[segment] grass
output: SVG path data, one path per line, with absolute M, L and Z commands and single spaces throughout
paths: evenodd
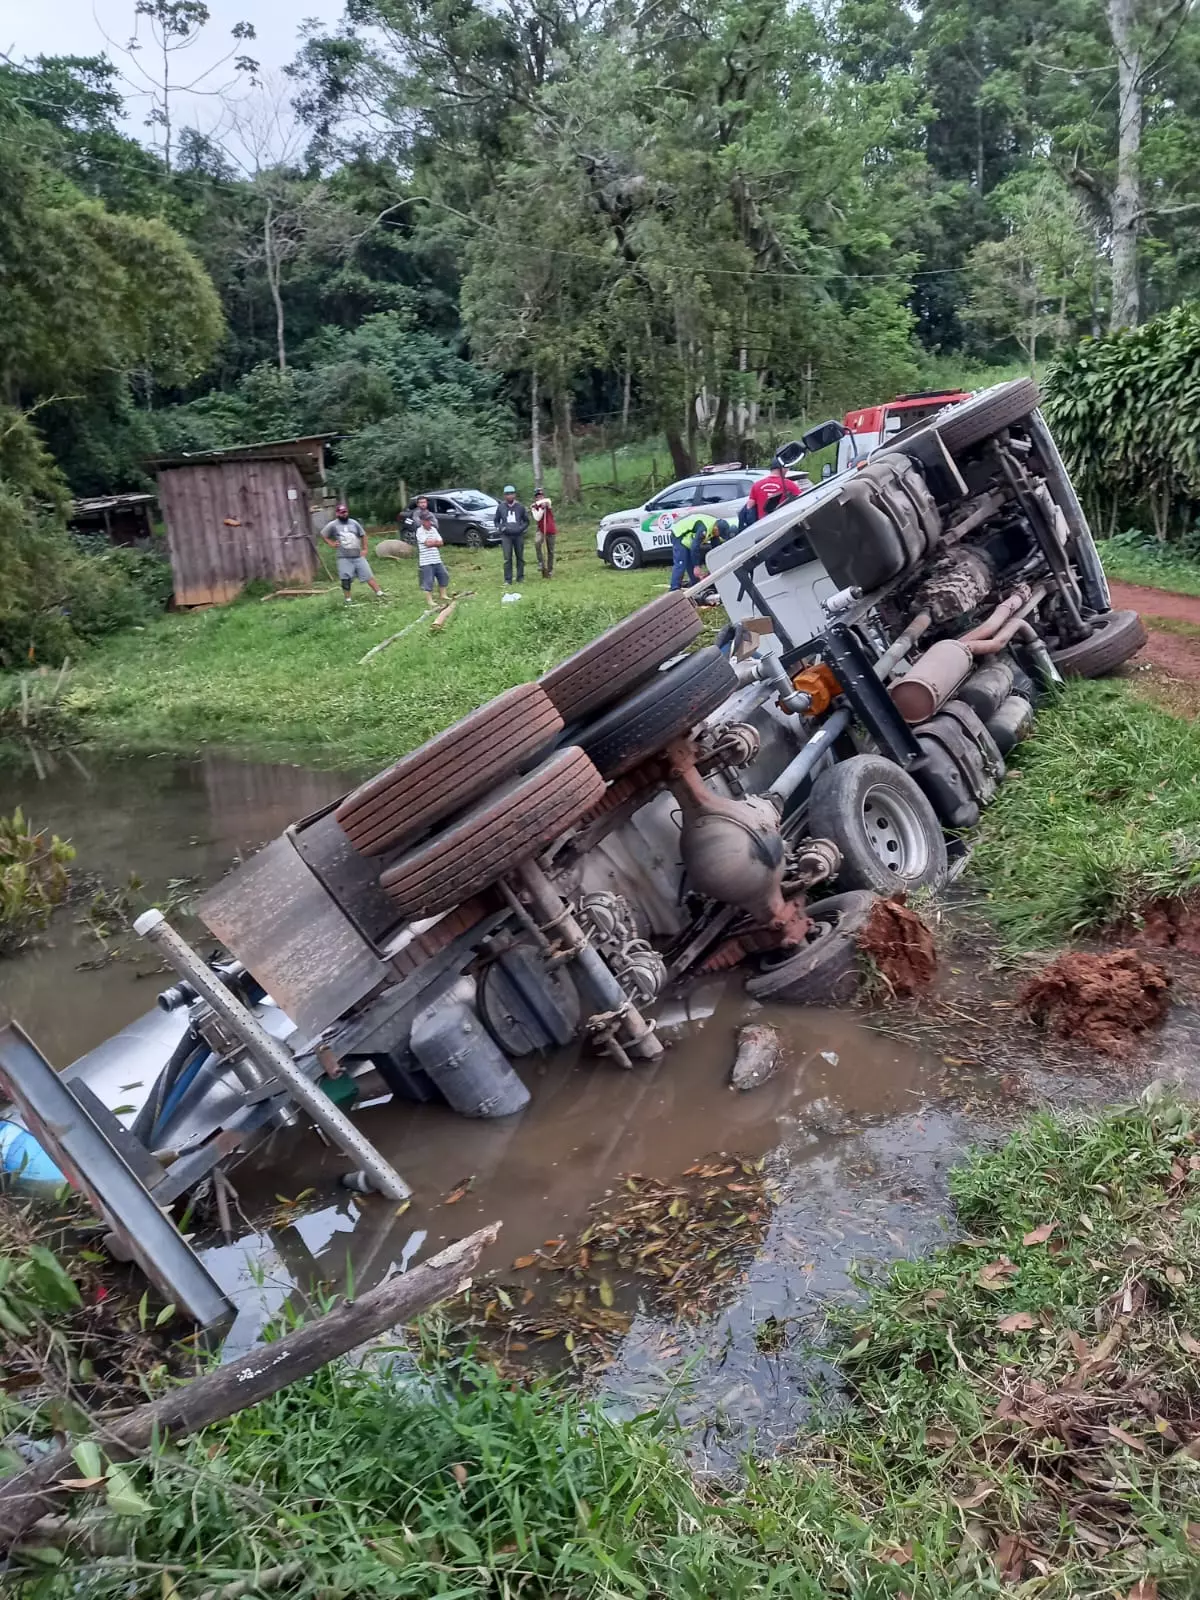
M 504 605 L 500 551 L 447 549 L 454 592 L 472 591 L 440 634 L 421 619 L 408 635 L 360 666 L 367 650 L 423 614 L 415 561 L 376 563 L 388 599 L 383 605 L 357 585 L 354 606 L 346 607 L 337 588 L 313 597 L 263 602 L 249 597 L 225 608 L 165 617 L 144 632 L 114 637 L 78 666 L 63 698 L 63 709 L 85 736 L 108 747 L 186 752 L 213 743 L 257 757 L 299 760 L 355 772 L 383 766 L 506 688 L 535 676 L 667 587 L 669 568 L 659 565 L 620 575 L 595 556 L 594 523 L 573 522 L 560 536 L 554 579 L 541 580 L 528 539 L 526 576 L 519 603 Z
M 1154 897 L 1177 895 L 1200 883 L 1200 728 L 1134 696 L 1121 684 L 1074 680 L 1041 709 L 1035 735 L 1014 754 L 1008 778 L 982 824 L 970 871 L 986 892 L 990 916 L 1012 950 L 1041 949 L 1124 920 Z
M 1035 1119 L 998 1152 L 972 1154 L 951 1179 L 964 1239 L 924 1259 L 893 1264 L 831 1331 L 850 1388 L 839 1410 L 782 1457 L 745 1464 L 744 1475 L 722 1482 L 694 1478 L 671 1417 L 658 1411 L 625 1421 L 563 1385 L 508 1386 L 489 1366 L 448 1357 L 428 1327 L 421 1365 L 384 1355 L 327 1370 L 121 1477 L 116 1497 L 98 1486 L 72 1499 L 88 1545 L 44 1548 L 8 1580 L 23 1600 L 116 1600 L 135 1592 L 181 1600 L 220 1593 L 348 1600 L 356 1595 L 577 1600 L 773 1596 L 957 1600 L 1012 1591 L 1060 1600 L 1131 1594 L 1186 1600 L 1200 1579 L 1200 1527 L 1188 1521 L 1195 1505 L 1200 1417 L 1194 1354 L 1200 1349 L 1200 1123 L 1194 1108 L 1149 1096 L 1144 1104 L 1098 1116 Z
M 1137 532 L 1123 534 L 1100 542 L 1098 546 L 1105 571 L 1111 579 L 1186 595 L 1200 596 L 1200 559 L 1182 552 L 1175 547 L 1162 545 Z

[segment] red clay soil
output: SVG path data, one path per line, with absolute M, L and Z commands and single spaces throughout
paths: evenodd
M 1200 597 L 1181 595 L 1157 589 L 1110 581 L 1110 590 L 1114 609 L 1136 609 L 1142 616 L 1149 635 L 1147 643 L 1133 659 L 1151 665 L 1168 678 L 1186 682 L 1200 682 L 1200 638 L 1155 628 L 1155 618 L 1185 622 L 1200 628 Z
M 1158 949 L 1174 948 L 1191 955 L 1200 955 L 1200 896 L 1189 896 L 1157 899 L 1140 908 L 1136 924 L 1123 926 L 1121 936 L 1133 943 Z
M 932 932 L 920 917 L 899 901 L 877 899 L 858 938 L 858 950 L 868 956 L 895 995 L 910 996 L 927 987 L 935 975 L 937 963 L 936 948 Z
M 1054 959 L 1023 991 L 1020 999 L 1034 1021 L 1058 1036 L 1114 1056 L 1125 1055 L 1142 1032 L 1162 1024 L 1168 1012 L 1170 980 L 1164 968 L 1132 949 L 1125 948 L 1103 953 L 1067 952 Z
M 1110 580 L 1109 586 L 1114 609 L 1137 610 L 1146 620 L 1158 617 L 1187 622 L 1200 627 L 1200 597 L 1184 595 L 1154 588 L 1118 582 Z

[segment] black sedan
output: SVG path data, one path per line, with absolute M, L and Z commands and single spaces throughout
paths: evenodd
M 495 530 L 494 521 L 498 501 L 475 489 L 430 492 L 411 499 L 400 519 L 401 537 L 414 540 L 418 499 L 425 498 L 438 521 L 439 531 L 444 542 L 476 548 L 498 543 L 499 537 Z

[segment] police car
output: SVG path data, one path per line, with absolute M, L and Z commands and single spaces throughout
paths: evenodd
M 735 521 L 754 483 L 768 474 L 767 469 L 750 469 L 734 464 L 707 469 L 673 484 L 637 507 L 607 515 L 599 523 L 596 546 L 598 556 L 619 571 L 629 571 L 648 563 L 672 560 L 671 527 L 686 509 Z

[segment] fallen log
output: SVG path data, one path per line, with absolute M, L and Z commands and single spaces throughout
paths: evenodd
M 94 1440 L 111 1460 L 130 1459 L 166 1436 L 177 1440 L 260 1402 L 374 1337 L 468 1288 L 482 1251 L 496 1239 L 501 1224 L 494 1223 L 453 1244 L 406 1274 L 398 1275 L 358 1299 L 346 1301 L 318 1320 L 308 1323 L 276 1342 L 263 1345 L 242 1360 L 214 1369 L 107 1423 L 95 1418 Z M 7 1550 L 69 1493 L 58 1481 L 79 1476 L 69 1445 L 0 1481 L 0 1550 Z
M 432 623 L 432 628 L 439 631 L 453 614 L 460 602 L 470 598 L 474 595 L 475 591 L 467 591 L 462 594 L 455 596 L 449 604 L 440 608 Z
M 329 592 L 329 585 L 317 587 L 291 588 L 280 588 L 260 597 L 263 602 L 280 598 L 307 596 Z
M 359 660 L 357 664 L 361 665 L 396 642 L 432 614 L 431 610 L 426 610 L 402 629 L 378 643 L 366 652 Z

